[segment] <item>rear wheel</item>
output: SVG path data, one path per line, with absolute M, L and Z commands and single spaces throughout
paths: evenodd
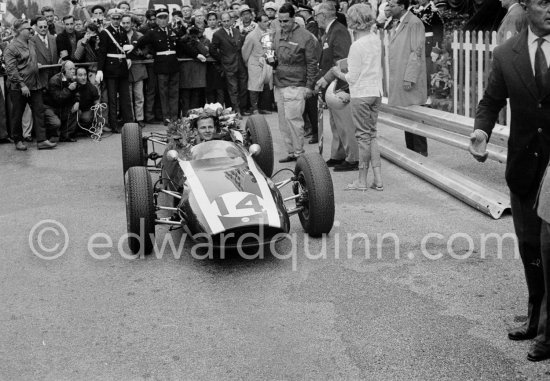
M 131 251 L 135 254 L 142 254 L 147 255 L 152 251 L 153 243 L 155 236 L 155 209 L 153 197 L 153 189 L 150 175 L 146 167 L 130 167 L 125 175 L 126 185 L 125 189 L 126 195 L 127 229 L 129 234 L 128 243 Z
M 271 132 L 268 123 L 263 115 L 253 115 L 248 118 L 245 127 L 247 138 L 248 146 L 252 144 L 256 144 L 260 145 L 261 149 L 260 153 L 253 158 L 268 178 L 272 176 L 274 165 L 274 157 L 273 142 Z
M 317 153 L 307 153 L 299 156 L 295 169 L 295 175 L 297 180 L 294 186 L 294 194 L 301 194 L 301 197 L 297 199 L 297 207 L 303 207 L 302 211 L 298 213 L 302 225 L 307 234 L 313 237 L 318 237 L 325 233 L 329 233 L 333 225 L 335 210 L 333 184 L 329 170 L 323 158 Z
M 143 139 L 141 129 L 137 123 L 126 123 L 122 129 L 122 153 L 123 173 L 126 173 L 129 168 L 136 166 L 147 166 L 147 141 Z

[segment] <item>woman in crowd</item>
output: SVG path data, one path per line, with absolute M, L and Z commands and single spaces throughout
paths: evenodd
M 97 24 L 93 22 L 88 22 L 86 26 L 86 32 L 83 38 L 78 41 L 76 49 L 74 54 L 75 58 L 78 62 L 98 62 L 97 53 L 99 46 L 99 37 L 98 39 L 99 28 Z
M 350 90 L 351 103 L 353 120 L 356 130 L 355 134 L 359 147 L 359 170 L 358 179 L 347 185 L 347 190 L 367 190 L 367 180 L 368 166 L 372 167 L 374 178 L 370 187 L 379 191 L 383 190 L 380 155 L 377 140 L 376 141 L 378 112 L 381 102 L 382 88 L 381 46 L 379 37 L 376 33 L 375 17 L 371 7 L 364 4 L 356 4 L 349 8 L 347 15 L 348 28 L 353 31 L 354 41 L 350 48 L 347 60 L 347 73 L 344 65 L 337 66 L 332 69 L 333 74 L 337 77 L 348 82 Z

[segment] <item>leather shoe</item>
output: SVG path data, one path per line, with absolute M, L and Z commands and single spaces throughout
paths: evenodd
M 48 139 L 51 143 L 55 143 L 59 142 L 59 137 L 55 136 L 51 136 L 53 137 L 49 137 Z
M 527 324 L 522 326 L 518 327 L 509 331 L 508 336 L 509 339 L 514 341 L 518 341 L 529 340 L 535 338 L 537 334 L 536 330 L 532 331 L 530 331 L 529 332 Z
M 334 167 L 334 166 L 342 164 L 345 160 L 339 160 L 330 158 L 326 163 L 328 167 Z
M 286 163 L 290 162 L 297 161 L 297 157 L 293 156 L 286 156 L 288 157 L 279 160 L 279 163 Z
M 48 140 L 46 140 L 37 143 L 37 147 L 39 150 L 46 149 L 51 149 L 57 146 L 57 143 L 53 143 Z
M 317 135 L 313 135 L 311 139 L 309 140 L 309 144 L 315 144 L 319 142 Z
M 550 346 L 548 345 L 536 342 L 531 347 L 527 355 L 527 359 L 530 361 L 535 362 L 542 361 L 548 359 L 550 359 Z
M 142 119 L 141 121 L 137 121 L 138 125 L 140 128 L 144 128 L 146 125 L 144 121 Z
M 27 146 L 21 141 L 18 141 L 15 146 L 16 150 L 21 151 L 25 151 L 27 150 Z
M 345 171 L 349 171 L 358 170 L 358 161 L 353 162 L 349 162 L 345 161 L 342 164 L 334 166 L 334 170 L 336 172 Z

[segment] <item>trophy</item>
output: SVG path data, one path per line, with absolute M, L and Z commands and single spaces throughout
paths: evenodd
M 267 62 L 272 64 L 275 60 L 275 52 L 273 48 L 273 38 L 272 34 L 268 31 L 262 35 L 260 40 L 265 53 L 265 57 Z

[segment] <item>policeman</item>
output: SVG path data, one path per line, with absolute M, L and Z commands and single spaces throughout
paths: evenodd
M 156 17 L 157 27 L 150 30 L 137 42 L 136 48 L 142 48 L 149 45 L 154 55 L 154 70 L 157 75 L 159 92 L 163 116 L 164 124 L 167 125 L 173 120 L 177 119 L 178 115 L 179 85 L 180 72 L 176 49 L 181 37 L 172 27 L 168 25 L 168 9 L 164 8 L 159 8 L 156 13 Z M 206 58 L 200 54 L 196 57 L 204 62 Z
M 314 12 L 312 8 L 305 4 L 298 4 L 298 14 L 302 16 L 305 21 L 305 25 L 306 29 L 310 32 L 317 38 L 319 38 L 319 27 L 313 16 Z
M 107 87 L 108 97 L 108 118 L 109 128 L 104 127 L 104 131 L 112 130 L 115 133 L 120 133 L 117 123 L 117 95 L 120 103 L 120 111 L 124 123 L 132 122 L 132 111 L 129 89 L 129 62 L 127 59 L 126 54 L 132 51 L 133 47 L 129 42 L 127 35 L 120 27 L 120 22 L 122 17 L 123 11 L 117 8 L 109 10 L 111 21 L 111 25 L 103 29 L 99 35 L 100 39 L 98 53 L 98 70 L 96 76 L 96 81 L 101 82 L 104 78 Z
M 428 95 L 431 96 L 431 75 L 435 73 L 436 68 L 431 58 L 432 49 L 437 46 L 442 49 L 444 26 L 437 7 L 432 0 L 419 0 L 417 6 L 412 8 L 411 12 L 419 18 L 423 22 L 425 29 L 425 49 L 426 61 L 427 77 Z

